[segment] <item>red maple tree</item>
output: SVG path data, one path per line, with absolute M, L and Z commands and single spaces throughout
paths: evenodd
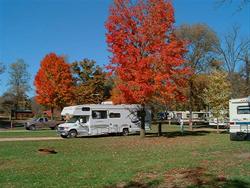
M 53 110 L 57 107 L 62 108 L 66 105 L 71 103 L 73 95 L 72 93 L 73 89 L 73 80 L 70 69 L 70 65 L 66 63 L 63 57 L 58 56 L 54 53 L 49 53 L 51 54 L 46 55 L 42 61 L 41 60 L 40 68 L 37 74 L 36 73 L 34 84 L 36 88 L 36 101 L 40 104 L 50 107 L 52 114 L 53 119 Z
M 108 48 L 112 55 L 110 63 L 108 67 L 111 71 L 111 73 L 116 75 L 117 79 L 113 94 L 113 102 L 118 103 L 139 103 L 144 108 L 146 104 L 153 100 L 160 101 L 165 101 L 173 99 L 183 99 L 181 88 L 186 82 L 185 76 L 189 73 L 189 70 L 183 66 L 184 61 L 183 57 L 186 51 L 186 46 L 185 41 L 178 40 L 174 33 L 174 10 L 170 1 L 162 0 L 140 0 L 136 1 L 128 0 L 115 0 L 110 9 L 110 13 L 106 25 L 107 30 L 106 37 Z M 145 135 L 145 127 L 144 117 L 142 117 L 141 128 L 141 136 Z

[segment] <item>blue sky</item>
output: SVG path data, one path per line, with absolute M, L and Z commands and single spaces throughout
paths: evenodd
M 8 65 L 16 61 L 17 59 L 22 58 L 29 66 L 28 70 L 31 76 L 30 84 L 33 85 L 33 79 L 39 68 L 41 59 L 48 53 L 54 52 L 60 55 L 66 55 L 69 62 L 86 58 L 93 59 L 100 65 L 104 65 L 108 63 L 108 55 L 107 46 L 105 40 L 105 29 L 104 24 L 107 18 L 109 7 L 112 2 L 111 0 L 0 0 L 0 61 L 6 65 L 7 69 L 5 73 L 0 75 L 0 95 L 7 90 L 8 74 Z M 173 0 L 173 4 L 175 9 L 176 26 L 185 23 L 191 24 L 198 23 L 206 23 L 221 37 L 228 32 L 233 24 L 237 24 L 241 27 L 240 34 L 244 37 L 250 37 L 250 7 L 249 5 L 240 12 L 235 12 L 238 4 L 238 0 L 233 0 L 233 4 L 216 8 L 216 0 Z M 34 95 L 34 90 L 28 93 L 30 96 Z

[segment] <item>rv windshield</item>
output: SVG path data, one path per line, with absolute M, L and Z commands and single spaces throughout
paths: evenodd
M 82 120 L 81 123 L 86 123 L 88 119 L 88 116 L 74 116 L 70 118 L 67 122 L 68 123 L 74 123 L 78 121 L 79 120 L 80 122 L 80 118 Z

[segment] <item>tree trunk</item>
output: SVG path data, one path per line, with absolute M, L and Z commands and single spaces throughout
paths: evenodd
M 146 116 L 145 107 L 143 104 L 141 111 L 140 112 L 141 126 L 140 133 L 140 137 L 143 138 L 145 137 L 145 118 Z
M 160 121 L 158 124 L 158 136 L 162 136 L 162 123 Z
M 219 118 L 217 118 L 217 133 L 219 133 Z
M 190 113 L 189 120 L 189 128 L 191 132 L 193 129 L 192 122 L 193 124 L 192 119 L 192 113 L 193 109 L 192 111 L 193 105 L 193 93 L 192 88 L 193 90 L 193 83 L 191 79 L 189 82 L 189 91 L 190 89 L 189 94 L 189 115 Z
M 55 119 L 54 118 L 54 107 L 51 107 L 51 120 Z
M 245 57 L 246 71 L 246 94 L 249 94 L 250 92 L 250 61 L 248 57 L 248 53 Z

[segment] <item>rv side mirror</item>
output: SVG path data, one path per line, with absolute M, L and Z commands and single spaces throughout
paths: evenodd
M 79 120 L 81 124 L 82 122 L 83 124 L 83 119 L 82 118 Z

